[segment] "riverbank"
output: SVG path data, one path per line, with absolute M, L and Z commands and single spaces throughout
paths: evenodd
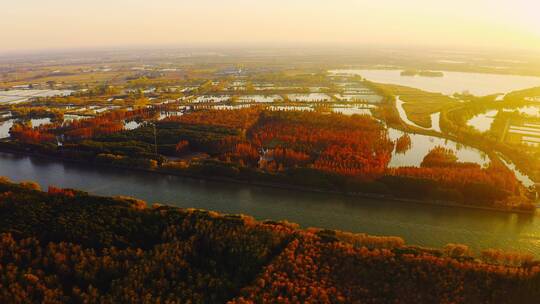
M 187 302 L 194 299 L 202 303 L 246 303 L 279 302 L 356 303 L 368 297 L 377 303 L 398 302 L 412 294 L 423 303 L 467 303 L 479 301 L 490 304 L 495 296 L 506 304 L 517 298 L 519 303 L 533 303 L 539 296 L 540 263 L 533 254 L 510 252 L 500 249 L 471 250 L 468 246 L 457 243 L 446 244 L 436 249 L 408 245 L 402 237 L 380 236 L 329 229 L 301 228 L 291 221 L 258 221 L 250 216 L 187 208 L 179 208 L 156 205 L 148 206 L 145 201 L 125 197 L 97 196 L 70 189 L 51 188 L 46 192 L 39 191 L 33 183 L 14 184 L 1 179 L 0 236 L 3 252 L 0 266 L 10 270 L 0 274 L 0 279 L 11 287 L 9 292 L 0 292 L 0 303 L 11 303 L 14 296 L 21 295 L 21 302 L 42 303 L 45 294 L 56 303 L 89 301 L 115 303 L 169 300 Z M 426 273 L 431 274 L 429 288 L 426 288 Z M 394 292 L 379 292 L 385 288 Z
M 439 123 L 438 130 L 424 128 L 415 124 L 407 119 L 406 112 L 399 112 L 403 110 L 402 105 L 398 105 L 399 96 L 388 95 L 384 95 L 385 102 L 389 104 L 390 110 L 396 119 L 386 119 L 375 112 L 375 118 L 385 121 L 388 127 L 412 134 L 429 136 L 451 141 L 468 146 L 472 148 L 476 149 L 489 156 L 491 160 L 497 160 L 504 164 L 509 170 L 513 171 L 516 176 L 520 175 L 525 178 L 519 179 L 528 190 L 532 192 L 530 187 L 540 183 L 538 179 L 538 174 L 529 167 L 521 165 L 520 158 L 506 148 L 504 154 L 502 149 L 498 142 L 490 146 L 489 143 L 485 143 L 482 139 L 469 138 L 468 134 L 461 133 L 460 137 L 451 133 L 449 130 L 448 122 L 452 120 L 447 117 L 448 111 L 446 110 L 439 111 Z M 536 196 L 540 196 L 540 192 L 536 190 Z M 508 166 L 509 161 L 515 168 Z M 503 156 L 499 158 L 499 154 Z
M 512 162 L 518 170 L 524 174 L 535 184 L 540 183 L 540 175 L 539 171 L 534 169 L 534 166 L 531 166 L 529 161 L 524 158 L 516 147 L 512 147 L 505 143 L 504 142 L 504 133 L 498 140 L 486 140 L 486 138 L 473 134 L 464 131 L 454 124 L 453 113 L 455 109 L 447 111 L 441 113 L 441 124 L 442 128 L 446 129 L 446 133 L 452 132 L 457 135 L 450 135 L 457 138 L 460 137 L 461 141 L 468 145 L 475 146 L 480 150 L 484 151 L 488 149 L 494 153 L 499 153 L 504 156 L 503 158 Z
M 510 213 L 534 215 L 536 210 L 509 209 L 492 207 L 477 206 L 445 201 L 424 200 L 401 198 L 390 195 L 368 193 L 335 191 L 288 184 L 274 183 L 265 182 L 250 180 L 245 180 L 216 176 L 205 176 L 176 171 L 131 167 L 114 165 L 114 166 L 96 163 L 91 164 L 103 168 L 115 168 L 139 172 L 149 173 L 170 176 L 175 176 L 201 180 L 234 183 L 260 187 L 280 189 L 305 192 L 330 194 L 379 200 L 393 201 L 397 203 L 402 203 L 428 205 L 452 208 L 458 208 L 480 210 L 502 213 Z M 88 162 L 78 160 L 68 159 L 29 151 L 23 152 L 0 147 L 0 152 L 8 153 L 14 155 L 21 155 L 41 159 L 45 159 L 82 165 L 88 165 Z
M 0 172 L 16 182 L 35 181 L 44 189 L 51 185 L 61 188 L 77 189 L 101 196 L 128 196 L 141 199 L 151 203 L 165 203 L 169 206 L 213 210 L 226 214 L 248 214 L 259 220 L 279 221 L 284 219 L 299 224 L 302 228 L 317 227 L 377 235 L 394 235 L 402 237 L 409 244 L 433 248 L 441 248 L 450 243 L 467 245 L 476 252 L 493 248 L 530 253 L 540 258 L 540 244 L 538 234 L 540 230 L 540 212 L 535 215 L 478 210 L 469 208 L 450 208 L 427 204 L 401 203 L 389 200 L 290 190 L 256 186 L 243 183 L 233 183 L 150 173 L 89 164 L 79 164 L 4 153 L 0 153 Z

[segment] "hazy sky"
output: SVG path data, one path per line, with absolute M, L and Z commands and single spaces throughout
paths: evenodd
M 0 19 L 0 52 L 33 49 L 121 46 L 169 45 L 173 46 L 218 44 L 238 45 L 248 43 L 252 45 L 276 45 L 334 44 L 355 46 L 378 44 L 491 47 L 540 49 L 540 0 L 372 0 L 166 0 L 1 0 Z

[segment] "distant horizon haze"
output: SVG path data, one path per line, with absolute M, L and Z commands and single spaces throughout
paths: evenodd
M 0 15 L 0 38 L 2 42 L 0 53 L 16 53 L 48 50 L 146 47 L 241 47 L 280 47 L 333 46 L 343 48 L 383 46 L 470 49 L 484 49 L 498 51 L 509 49 L 540 51 L 540 3 L 524 0 L 502 0 L 498 1 L 476 0 L 457 0 L 450 3 L 422 0 L 399 1 L 395 0 L 381 0 L 377 1 L 355 0 L 326 1 L 322 0 L 268 1 L 229 0 L 225 1 L 211 0 L 189 1 L 157 0 L 150 2 L 141 0 L 83 1 L 51 0 L 47 1 L 29 0 L 4 2 Z

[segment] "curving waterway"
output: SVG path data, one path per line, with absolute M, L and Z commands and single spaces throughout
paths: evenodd
M 15 181 L 31 180 L 36 181 L 44 188 L 51 185 L 81 189 L 98 195 L 128 195 L 147 200 L 149 203 L 158 202 L 180 207 L 190 207 L 206 209 L 227 213 L 242 213 L 251 215 L 259 219 L 287 220 L 298 223 L 304 227 L 314 226 L 380 235 L 395 235 L 403 237 L 409 244 L 437 247 L 441 247 L 448 243 L 464 243 L 476 250 L 491 248 L 526 251 L 540 257 L 540 217 L 536 216 L 457 208 L 444 207 L 326 194 L 303 192 L 253 186 L 242 184 L 199 180 L 186 178 L 61 162 L 10 154 L 0 153 L 0 175 L 7 176 Z

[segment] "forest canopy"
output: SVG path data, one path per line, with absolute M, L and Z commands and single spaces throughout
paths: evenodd
M 515 174 L 495 157 L 487 167 L 472 163 L 458 161 L 455 151 L 435 146 L 425 157 L 420 166 L 394 167 L 390 165 L 393 154 L 405 154 L 412 146 L 411 136 L 406 134 L 395 140 L 391 140 L 386 126 L 370 115 L 346 115 L 321 111 L 274 111 L 258 106 L 231 110 L 199 108 L 159 120 L 155 119 L 168 106 L 160 105 L 128 111 L 122 110 L 108 112 L 90 119 L 34 127 L 18 124 L 11 128 L 11 141 L 0 142 L 0 148 L 10 151 L 27 152 L 69 160 L 135 169 L 158 171 L 170 174 L 230 179 L 289 187 L 293 186 L 325 191 L 382 196 L 392 199 L 408 199 L 485 208 L 530 212 L 534 210 L 529 191 L 517 180 Z M 139 126 L 131 130 L 125 127 L 126 121 L 134 121 Z
M 465 245 L 451 244 L 442 249 L 432 249 L 409 246 L 399 237 L 378 237 L 331 230 L 303 229 L 289 222 L 258 221 L 245 215 L 225 215 L 209 211 L 169 207 L 157 204 L 150 207 L 143 201 L 127 197 L 97 197 L 77 190 L 52 187 L 42 193 L 34 182 L 14 184 L 3 178 L 0 182 L 0 303 L 142 303 L 307 303 L 390 303 L 535 303 L 540 296 L 540 264 L 529 255 L 505 252 L 493 249 L 474 254 Z

